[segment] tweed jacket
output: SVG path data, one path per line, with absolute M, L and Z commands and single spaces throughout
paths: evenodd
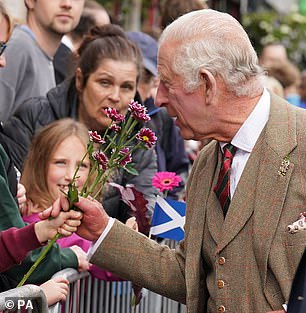
M 173 250 L 159 245 L 116 222 L 93 256 L 91 262 L 103 267 L 158 293 L 187 304 L 187 312 L 192 313 L 221 312 L 244 313 L 265 313 L 269 311 L 282 309 L 282 304 L 288 301 L 291 283 L 306 243 L 306 232 L 288 233 L 287 226 L 298 219 L 299 213 L 305 211 L 306 182 L 305 178 L 306 150 L 306 112 L 271 94 L 271 106 L 269 120 L 260 135 L 245 167 L 235 192 L 225 220 L 222 214 L 222 210 L 212 189 L 217 181 L 221 160 L 219 144 L 214 141 L 204 147 L 193 166 L 188 182 L 187 191 L 187 208 L 185 230 L 185 239 Z

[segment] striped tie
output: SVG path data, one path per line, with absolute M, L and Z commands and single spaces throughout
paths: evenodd
M 222 164 L 219 175 L 217 184 L 214 188 L 214 192 L 215 192 L 218 199 L 223 210 L 224 216 L 225 217 L 229 207 L 231 199 L 230 196 L 230 176 L 231 166 L 234 155 L 236 151 L 236 147 L 231 144 L 227 144 L 223 149 L 223 157 Z

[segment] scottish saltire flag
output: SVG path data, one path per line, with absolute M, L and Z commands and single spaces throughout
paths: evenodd
M 153 215 L 150 233 L 159 237 L 181 241 L 184 237 L 184 228 L 185 220 L 186 204 L 183 202 L 161 198 L 163 197 L 158 196 Z

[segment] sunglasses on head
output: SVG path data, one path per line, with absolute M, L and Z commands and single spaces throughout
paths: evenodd
M 6 42 L 2 41 L 0 41 L 0 57 L 2 55 L 7 45 L 6 46 Z

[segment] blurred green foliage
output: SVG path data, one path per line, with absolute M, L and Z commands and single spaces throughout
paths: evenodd
M 294 12 L 283 15 L 273 11 L 267 11 L 263 12 L 257 12 L 244 15 L 242 19 L 242 23 L 252 42 L 252 43 L 259 55 L 263 46 L 269 43 L 279 42 L 285 46 L 287 50 L 289 58 L 292 61 L 298 66 L 303 67 L 306 59 L 306 16 L 302 15 L 297 12 Z

